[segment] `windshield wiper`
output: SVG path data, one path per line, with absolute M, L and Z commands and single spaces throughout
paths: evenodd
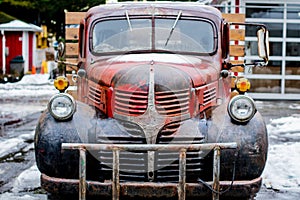
M 165 44 L 166 47 L 170 39 L 177 24 L 180 17 L 181 17 L 182 13 L 182 11 L 180 10 L 174 23 L 171 29 L 168 37 Z
M 125 13 L 128 24 L 130 31 L 132 31 L 132 28 L 129 16 L 128 12 L 126 9 Z

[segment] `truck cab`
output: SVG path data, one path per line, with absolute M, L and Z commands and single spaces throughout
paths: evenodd
M 66 93 L 69 82 L 63 76 L 55 80 L 55 87 L 60 91 L 50 99 L 48 107 L 42 115 L 36 129 L 35 141 L 36 161 L 41 174 L 41 186 L 50 193 L 65 194 L 79 193 L 79 197 L 84 200 L 86 196 L 105 196 L 114 199 L 133 198 L 171 198 L 186 199 L 195 198 L 214 199 L 231 198 L 246 199 L 253 198 L 259 190 L 262 181 L 261 174 L 266 163 L 268 144 L 266 126 L 251 97 L 246 94 L 250 84 L 247 79 L 241 79 L 235 88 L 231 87 L 231 69 L 236 65 L 229 61 L 229 29 L 232 24 L 225 20 L 218 9 L 197 3 L 136 2 L 102 5 L 91 8 L 81 21 L 79 28 L 79 49 L 76 75 L 76 98 Z M 238 66 L 253 65 L 266 65 L 268 60 L 268 34 L 266 28 L 259 24 L 250 24 L 258 27 L 258 44 L 260 61 L 255 63 L 238 64 Z M 63 47 L 58 54 L 63 55 Z

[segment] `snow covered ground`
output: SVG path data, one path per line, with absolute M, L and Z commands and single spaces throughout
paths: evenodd
M 263 179 L 263 183 L 266 188 L 276 191 L 289 191 L 296 190 L 300 193 L 300 117 L 300 102 L 271 102 L 257 101 L 258 106 L 261 113 L 266 119 L 267 127 L 269 135 L 269 150 L 267 164 L 262 175 Z M 38 74 L 36 75 L 26 75 L 19 83 L 14 83 L 0 84 L 0 119 L 9 116 L 21 118 L 35 112 L 45 109 L 46 102 L 51 95 L 57 93 L 47 74 L 43 75 Z M 0 194 L 0 199 L 9 199 L 15 197 L 12 193 L 26 190 L 29 188 L 21 188 L 26 186 L 37 187 L 39 174 L 36 166 L 32 166 L 18 177 L 15 180 L 14 187 L 11 193 Z M 21 135 L 4 141 L 0 136 L 0 157 L 5 157 L 5 155 L 13 150 L 20 148 L 23 140 L 27 139 Z M 20 197 L 19 199 L 36 199 L 30 198 L 27 194 Z M 292 114 L 281 115 L 289 109 Z M 0 169 L 0 177 L 2 170 Z M 33 136 L 33 133 L 28 134 Z
M 44 110 L 50 97 L 57 92 L 47 74 L 38 74 L 34 75 L 25 75 L 21 81 L 13 83 L 0 84 L 0 158 L 0 181 L 2 188 L 0 192 L 0 200 L 38 200 L 47 199 L 47 195 L 41 194 L 35 194 L 35 190 L 40 187 L 40 173 L 37 168 L 33 157 L 25 159 L 24 167 L 13 163 L 12 161 L 21 157 L 23 160 L 24 154 L 32 155 L 34 147 L 32 142 L 33 140 L 37 117 Z M 19 174 L 19 170 L 24 168 L 26 169 Z M 13 125 L 4 125 L 13 121 Z M 14 170 L 14 165 L 17 169 Z
M 25 75 L 20 82 L 12 83 L 0 84 L 0 126 L 6 123 L 13 122 L 21 122 L 24 117 L 36 112 L 44 110 L 49 98 L 58 91 L 54 87 L 52 82 L 49 78 L 49 74 L 37 74 L 35 75 Z M 3 127 L 1 131 L 4 132 L 3 131 Z M 1 133 L 0 131 L 0 137 Z
M 56 92 L 56 91 L 53 85 L 49 79 L 49 74 L 36 74 L 34 75 L 26 75 L 18 82 L 12 83 L 0 84 L 0 96 L 1 102 L 3 102 L 13 100 L 22 100 L 22 98 L 29 97 L 36 97 L 36 99 L 42 98 L 46 96 L 47 97 L 52 93 Z M 32 98 L 29 99 L 32 100 Z
M 268 187 L 272 187 L 274 189 L 279 190 L 287 188 L 291 188 L 292 189 L 300 187 L 300 104 L 292 109 L 297 109 L 299 114 L 294 114 L 290 116 L 286 117 L 279 118 L 271 120 L 271 123 L 267 124 L 267 128 L 268 130 L 270 143 L 269 148 L 267 164 L 265 169 L 263 175 L 264 184 Z

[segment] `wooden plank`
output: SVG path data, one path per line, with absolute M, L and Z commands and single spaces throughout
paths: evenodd
M 245 49 L 244 45 L 230 45 L 230 56 L 233 56 L 244 57 L 245 53 L 244 51 Z
M 229 22 L 242 23 L 246 22 L 245 21 L 245 14 L 233 14 L 223 13 L 222 15 L 225 20 Z M 233 41 L 245 41 L 245 29 L 231 29 L 230 32 L 230 40 Z M 230 45 L 230 56 L 234 57 L 238 56 L 239 57 L 244 57 L 245 53 L 245 49 L 244 45 Z M 234 64 L 240 64 L 244 61 L 238 61 L 233 60 L 229 61 L 232 62 Z
M 245 14 L 236 13 L 232 14 L 228 13 L 223 13 L 222 15 L 224 19 L 227 19 L 225 20 L 229 22 L 244 23 L 245 21 Z
M 76 58 L 66 58 L 66 62 L 70 63 L 74 63 L 77 64 L 78 63 L 78 59 Z
M 70 73 L 75 70 L 76 72 L 78 69 L 78 67 L 73 65 L 68 65 L 67 63 L 66 67 L 66 72 L 69 72 Z M 66 62 L 68 63 L 77 64 L 78 64 L 78 59 L 76 58 L 66 58 Z
M 244 64 L 244 60 L 231 60 L 229 61 L 233 64 Z
M 80 24 L 80 21 L 85 18 L 86 12 L 66 12 L 65 15 L 65 24 Z
M 67 40 L 78 40 L 79 38 L 79 28 L 67 28 L 65 29 L 66 31 L 65 35 L 66 39 Z
M 245 29 L 231 29 L 230 32 L 230 40 L 235 41 L 245 41 Z
M 78 50 L 79 52 L 78 47 L 78 43 L 66 43 L 66 57 L 74 57 L 78 56 Z
M 240 66 L 235 66 L 237 67 L 232 67 L 231 70 L 233 72 L 244 72 L 244 68 Z
M 235 88 L 235 83 L 236 79 L 237 78 L 233 77 L 231 79 L 231 88 Z

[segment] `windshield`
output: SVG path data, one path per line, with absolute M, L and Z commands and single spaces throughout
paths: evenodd
M 141 50 L 146 51 L 168 51 L 194 53 L 210 53 L 214 52 L 215 43 L 214 38 L 214 33 L 212 24 L 207 21 L 191 19 L 173 19 L 160 19 L 162 18 L 150 19 L 131 19 L 128 17 L 124 19 L 101 21 L 95 24 L 92 33 L 92 48 L 93 52 L 98 53 L 123 52 L 132 51 L 137 51 Z

